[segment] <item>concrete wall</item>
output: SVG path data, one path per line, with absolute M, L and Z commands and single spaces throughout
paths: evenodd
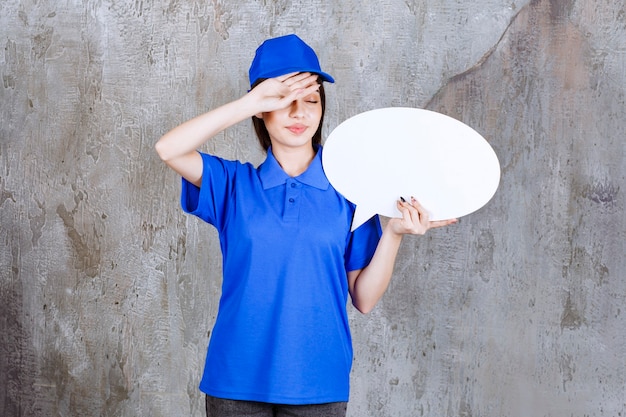
M 246 72 L 255 47 L 266 37 L 296 31 L 318 50 L 324 66 L 339 81 L 328 89 L 327 131 L 358 112 L 386 106 L 424 107 L 456 117 L 480 132 L 494 146 L 502 165 L 502 181 L 496 196 L 484 209 L 462 219 L 457 226 L 404 240 L 391 287 L 375 311 L 364 317 L 351 310 L 356 355 L 349 416 L 457 416 L 461 417 L 626 416 L 626 259 L 625 252 L 626 10 L 622 0 L 490 0 L 278 1 L 2 0 L 0 12 L 0 416 L 203 416 L 203 400 L 197 389 L 208 337 L 216 311 L 220 282 L 220 258 L 216 234 L 210 227 L 182 214 L 178 205 L 179 179 L 158 161 L 152 146 L 159 136 L 185 119 L 242 95 L 247 89 Z M 246 122 L 217 137 L 206 148 L 221 155 L 259 162 L 263 157 Z

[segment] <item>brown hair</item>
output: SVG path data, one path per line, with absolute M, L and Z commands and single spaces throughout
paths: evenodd
M 269 134 L 262 118 L 252 116 L 253 126 L 260 144 L 265 151 L 269 149 L 271 142 Z M 314 148 L 321 144 L 322 138 L 322 128 L 325 111 L 325 94 L 322 79 L 318 77 L 320 99 L 322 110 L 320 121 L 317 131 L 314 134 L 312 138 L 312 144 Z M 266 79 L 259 79 L 252 85 L 252 89 L 265 80 Z

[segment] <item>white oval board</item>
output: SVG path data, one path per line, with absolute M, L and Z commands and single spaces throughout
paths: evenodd
M 357 206 L 352 225 L 352 231 L 376 214 L 391 217 L 401 216 L 395 204 L 401 196 L 408 200 L 411 196 L 415 197 L 428 212 L 431 220 L 441 220 L 461 217 L 476 211 L 487 203 L 495 193 L 500 181 L 500 166 L 495 152 L 483 137 L 470 127 L 451 117 L 428 110 L 398 107 L 378 109 L 359 114 L 343 122 L 333 130 L 325 142 L 322 156 L 325 173 L 333 187 Z

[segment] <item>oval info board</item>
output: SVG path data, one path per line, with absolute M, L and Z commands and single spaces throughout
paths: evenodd
M 500 166 L 495 152 L 483 137 L 464 123 L 443 114 L 423 109 L 398 107 L 372 110 L 357 115 L 343 122 L 332 131 L 325 142 L 322 156 L 324 170 L 332 186 L 357 206 L 352 225 L 352 231 L 376 214 L 391 217 L 401 216 L 395 204 L 401 196 L 408 200 L 411 196 L 415 197 L 428 212 L 431 220 L 441 220 L 461 217 L 476 211 L 487 203 L 495 193 L 500 181 Z

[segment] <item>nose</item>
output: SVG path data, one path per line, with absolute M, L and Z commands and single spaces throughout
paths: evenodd
M 300 118 L 304 116 L 305 108 L 301 100 L 294 100 L 291 105 L 290 110 L 290 116 L 296 118 Z

